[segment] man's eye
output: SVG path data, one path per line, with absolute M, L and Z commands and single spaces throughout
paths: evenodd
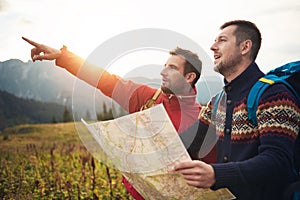
M 174 65 L 170 65 L 170 69 L 174 69 L 177 70 L 177 66 Z

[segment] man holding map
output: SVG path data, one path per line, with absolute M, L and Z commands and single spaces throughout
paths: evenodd
M 198 134 L 202 136 L 206 134 L 207 127 L 212 124 L 215 128 L 214 134 L 219 137 L 217 144 L 217 162 L 213 165 L 197 160 L 180 163 L 174 167 L 174 171 L 182 173 L 188 184 L 200 188 L 210 188 L 214 189 L 227 188 L 239 199 L 247 200 L 284 199 L 284 190 L 291 183 L 296 180 L 298 175 L 294 165 L 299 159 L 294 152 L 298 153 L 294 149 L 299 128 L 300 111 L 297 99 L 290 90 L 282 84 L 274 84 L 263 93 L 259 101 L 256 113 L 258 125 L 248 119 L 247 97 L 251 88 L 259 78 L 264 75 L 255 62 L 256 57 L 261 45 L 261 35 L 259 29 L 252 22 L 241 20 L 235 20 L 222 24 L 220 32 L 211 48 L 214 53 L 215 63 L 215 70 L 224 76 L 225 85 L 220 96 L 216 95 L 201 112 Z M 195 143 L 195 148 L 200 148 L 202 141 Z
M 102 68 L 86 62 L 81 58 L 70 52 L 64 47 L 60 50 L 38 43 L 23 37 L 24 40 L 34 46 L 31 52 L 31 57 L 33 61 L 40 60 L 55 60 L 56 65 L 65 69 L 78 78 L 99 89 L 102 93 L 116 101 L 116 102 L 131 114 L 152 106 L 150 101 L 154 101 L 154 105 L 162 103 L 172 123 L 179 134 L 184 131 L 196 121 L 201 107 L 196 101 L 196 91 L 195 84 L 198 80 L 201 73 L 202 63 L 196 54 L 190 51 L 178 47 L 169 52 L 170 56 L 161 72 L 162 80 L 161 86 L 159 90 L 149 86 L 122 79 L 121 77 L 111 74 Z M 124 177 L 123 181 L 127 189 L 135 199 L 144 199 L 132 186 Z

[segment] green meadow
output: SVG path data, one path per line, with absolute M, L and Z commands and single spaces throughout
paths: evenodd
M 109 167 L 95 159 L 91 155 L 82 144 L 76 131 L 74 123 L 61 123 L 57 124 L 21 125 L 5 129 L 0 135 L 0 199 L 132 199 L 123 186 L 121 173 L 115 169 Z

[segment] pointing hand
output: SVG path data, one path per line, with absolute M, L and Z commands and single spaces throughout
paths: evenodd
M 35 47 L 31 49 L 31 57 L 34 63 L 37 60 L 52 60 L 56 59 L 60 57 L 62 53 L 61 50 L 58 50 L 48 46 L 41 44 L 38 43 L 28 39 L 24 37 L 21 38 L 33 46 Z

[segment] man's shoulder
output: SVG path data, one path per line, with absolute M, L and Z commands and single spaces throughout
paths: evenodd
M 296 103 L 297 99 L 296 97 L 293 93 L 285 84 L 281 83 L 276 83 L 265 90 L 261 97 L 261 98 L 260 102 L 271 101 L 272 99 L 275 100 L 283 99 L 295 101 Z

